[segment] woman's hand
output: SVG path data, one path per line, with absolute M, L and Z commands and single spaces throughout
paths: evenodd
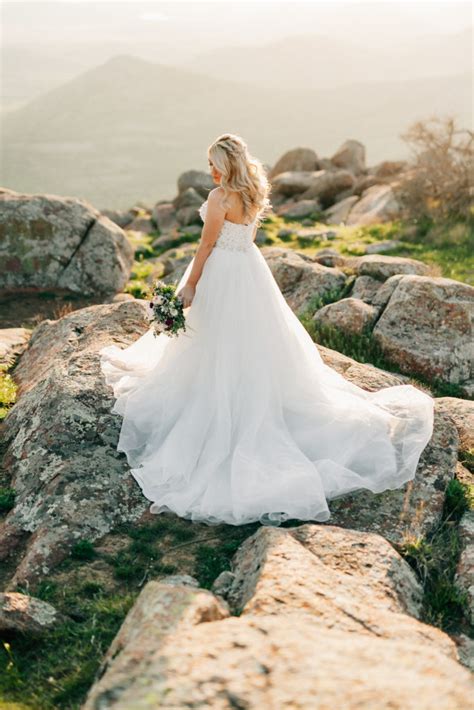
M 186 308 L 190 306 L 194 297 L 195 293 L 195 287 L 191 285 L 187 284 L 180 289 L 175 295 L 180 298 L 183 303 L 183 307 Z

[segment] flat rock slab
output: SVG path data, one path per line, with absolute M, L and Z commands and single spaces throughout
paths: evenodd
M 245 605 L 240 616 L 231 616 L 223 601 L 206 590 L 150 582 L 141 593 L 108 652 L 105 660 L 82 710 L 153 710 L 157 708 L 268 709 L 326 710 L 339 708 L 373 710 L 468 710 L 474 686 L 469 671 L 459 663 L 456 645 L 445 633 L 424 624 L 406 612 L 418 609 L 419 588 L 409 567 L 383 538 L 318 525 L 305 525 L 291 530 L 262 528 L 244 542 L 233 559 L 236 589 L 245 590 Z
M 130 344 L 148 329 L 144 304 L 139 301 L 128 301 L 116 304 L 92 306 L 75 312 L 57 321 L 45 321 L 35 329 L 28 348 L 15 370 L 15 379 L 19 385 L 19 395 L 3 426 L 3 437 L 6 447 L 4 466 L 11 476 L 11 485 L 16 491 L 15 505 L 0 525 L 0 560 L 12 555 L 18 556 L 18 565 L 9 588 L 42 578 L 69 553 L 71 546 L 80 539 L 98 539 L 122 522 L 136 520 L 144 511 L 147 503 L 130 475 L 125 457 L 116 448 L 120 427 L 120 417 L 111 413 L 113 395 L 100 372 L 99 349 L 110 344 Z

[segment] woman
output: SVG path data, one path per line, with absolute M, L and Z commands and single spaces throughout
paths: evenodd
M 398 385 L 370 393 L 351 383 L 323 362 L 316 345 L 286 302 L 254 239 L 260 218 L 269 207 L 270 187 L 261 163 L 250 155 L 241 136 L 223 133 L 208 149 L 209 166 L 217 184 L 199 210 L 204 223 L 199 248 L 178 284 L 178 294 L 187 310 L 186 331 L 173 339 L 164 334 L 155 337 L 151 329 L 128 348 L 106 347 L 101 352 L 101 363 L 107 383 L 113 386 L 116 401 L 113 410 L 123 417 L 118 449 L 126 454 L 133 475 L 151 504 L 150 513 L 172 511 L 181 517 L 210 524 L 258 522 L 276 525 L 287 519 L 326 521 L 330 516 L 327 501 L 358 489 L 367 489 L 375 493 L 400 486 L 414 477 L 419 458 L 433 431 L 433 398 L 411 385 Z

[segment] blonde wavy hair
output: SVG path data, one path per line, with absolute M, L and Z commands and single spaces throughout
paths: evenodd
M 266 170 L 260 161 L 249 153 L 247 145 L 240 135 L 225 133 L 217 138 L 208 148 L 208 158 L 221 174 L 220 184 L 224 191 L 224 204 L 231 191 L 238 191 L 243 201 L 245 219 L 249 219 L 257 207 L 257 227 L 261 226 L 263 220 L 272 207 L 269 197 L 271 190 L 271 185 L 267 178 Z

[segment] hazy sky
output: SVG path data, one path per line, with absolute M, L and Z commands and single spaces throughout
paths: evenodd
M 472 11 L 470 2 L 434 2 L 430 0 L 379 0 L 372 2 L 357 0 L 341 0 L 298 2 L 275 2 L 271 0 L 255 0 L 251 2 L 240 2 L 235 0 L 158 2 L 154 0 L 139 0 L 135 2 L 118 2 L 114 0 L 57 0 L 51 3 L 40 0 L 2 0 L 3 43 L 47 44 L 66 44 L 72 41 L 99 43 L 103 41 L 153 43 L 162 46 L 163 60 L 199 49 L 206 50 L 230 43 L 234 44 L 259 43 L 297 33 L 320 33 L 340 38 L 344 37 L 355 43 L 398 47 L 406 39 L 421 35 L 453 32 L 472 26 Z

